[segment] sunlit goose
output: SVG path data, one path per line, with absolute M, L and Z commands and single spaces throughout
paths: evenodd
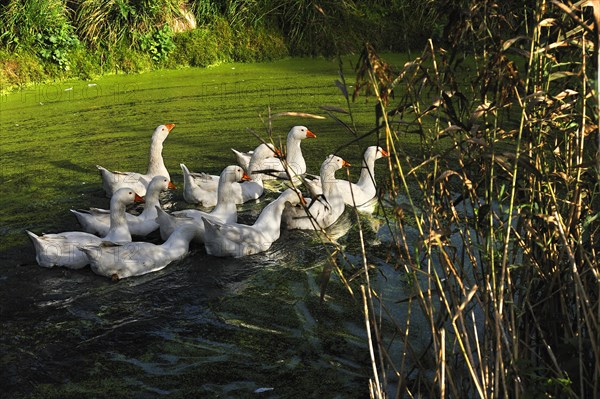
M 292 177 L 296 175 L 303 175 L 306 171 L 306 164 L 301 149 L 301 141 L 307 138 L 316 138 L 316 135 L 310 131 L 306 126 L 294 126 L 289 132 L 287 136 L 286 147 L 286 162 L 289 167 L 289 172 Z M 265 176 L 263 180 L 269 180 L 275 178 L 289 179 L 281 160 L 275 156 L 271 159 L 267 160 L 266 164 L 271 171 L 271 176 Z M 250 157 L 248 153 L 244 154 L 232 149 L 236 155 L 239 164 L 244 167 L 249 164 Z
M 375 180 L 375 173 L 374 169 L 376 160 L 390 155 L 385 150 L 377 146 L 370 146 L 365 150 L 362 163 L 362 168 L 360 177 L 357 183 L 353 183 L 342 179 L 337 179 L 340 183 L 340 191 L 345 203 L 351 206 L 361 207 L 371 201 L 375 197 L 377 192 Z M 306 186 L 312 186 L 314 192 L 322 191 L 321 188 L 320 179 L 312 181 L 306 181 Z
M 241 204 L 250 200 L 258 199 L 264 193 L 263 179 L 264 175 L 261 173 L 254 173 L 255 170 L 267 169 L 272 167 L 273 154 L 281 154 L 272 144 L 261 144 L 253 153 L 247 170 L 251 180 L 233 184 L 233 195 L 236 204 Z M 189 203 L 199 203 L 207 207 L 214 206 L 217 202 L 217 196 L 219 176 L 210 175 L 203 173 L 191 173 L 185 165 L 181 164 L 184 177 L 184 199 Z
M 214 256 L 229 257 L 240 257 L 254 254 L 268 250 L 275 241 L 280 237 L 281 217 L 286 204 L 297 205 L 302 200 L 301 193 L 292 189 L 286 189 L 279 197 L 264 208 L 253 225 L 247 225 L 235 223 L 217 223 L 213 220 L 202 218 L 205 226 L 205 245 L 207 253 Z
M 192 222 L 198 226 L 195 239 L 196 241 L 203 242 L 204 236 L 204 226 L 200 217 L 205 217 L 220 222 L 232 223 L 237 221 L 237 209 L 235 199 L 235 187 L 239 187 L 238 181 L 250 179 L 240 166 L 232 165 L 225 168 L 222 172 L 219 180 L 218 193 L 218 200 L 216 205 L 210 213 L 201 211 L 194 209 L 189 209 L 175 212 L 169 214 L 159 209 L 157 218 L 161 236 L 165 241 L 178 226 Z
M 196 226 L 191 224 L 181 226 L 173 232 L 167 241 L 160 245 L 144 242 L 133 242 L 120 244 L 112 243 L 104 243 L 94 246 L 88 245 L 79 247 L 86 257 L 93 271 L 98 274 L 111 278 L 115 280 L 128 277 L 141 275 L 162 269 L 172 262 L 183 258 L 189 251 L 189 244 L 195 234 Z
M 340 189 L 342 185 L 335 177 L 335 172 L 344 166 L 349 166 L 349 163 L 337 156 L 333 155 L 329 155 L 323 163 L 320 170 L 320 177 L 322 184 L 323 200 L 306 199 L 309 203 L 309 212 L 313 219 L 308 216 L 304 207 L 298 205 L 286 208 L 283 214 L 283 219 L 285 224 L 288 229 L 304 229 L 311 230 L 325 228 L 334 223 L 341 215 L 344 211 L 345 207 L 344 199 Z
M 370 146 L 365 150 L 363 158 L 361 174 L 357 183 L 347 182 L 347 184 L 342 184 L 341 191 L 345 203 L 352 206 L 361 206 L 373 199 L 376 195 L 377 191 L 375 179 L 375 161 L 380 158 L 389 156 L 388 152 L 378 146 Z
M 174 124 L 159 125 L 155 130 L 152 136 L 150 150 L 148 169 L 146 174 L 142 174 L 134 172 L 120 172 L 116 171 L 112 172 L 101 166 L 95 165 L 100 170 L 104 189 L 109 198 L 118 189 L 124 187 L 128 187 L 132 189 L 141 196 L 145 196 L 147 187 L 154 176 L 163 176 L 170 180 L 170 176 L 165 166 L 162 155 L 163 143 L 169 133 L 175 126 Z
M 138 215 L 134 215 L 129 213 L 125 214 L 130 233 L 134 236 L 145 236 L 160 228 L 156 220 L 158 213 L 155 207 L 160 205 L 159 196 L 162 191 L 169 189 L 176 189 L 175 185 L 163 176 L 155 176 L 151 181 L 148 187 L 145 199 L 144 209 L 142 213 Z M 103 236 L 107 234 L 110 227 L 110 211 L 105 209 L 91 208 L 88 210 L 71 210 L 78 220 L 83 229 L 87 232 Z
M 77 269 L 81 268 L 89 263 L 85 254 L 78 249 L 79 246 L 92 245 L 100 245 L 103 241 L 124 242 L 131 242 L 131 236 L 125 218 L 125 207 L 135 201 L 143 202 L 143 199 L 130 189 L 126 188 L 117 190 L 111 199 L 110 212 L 110 228 L 106 236 L 102 238 L 86 232 L 66 232 L 55 234 L 46 234 L 39 236 L 27 230 L 36 251 L 36 259 L 38 264 L 44 267 L 63 266 L 68 268 Z

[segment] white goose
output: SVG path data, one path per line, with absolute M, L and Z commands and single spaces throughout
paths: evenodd
M 300 147 L 301 141 L 307 138 L 316 138 L 316 135 L 310 131 L 306 126 L 294 126 L 289 132 L 287 136 L 286 147 L 286 162 L 289 167 L 290 176 L 301 175 L 306 172 L 306 164 Z M 277 157 L 273 157 L 265 163 L 273 171 L 270 176 L 265 176 L 263 180 L 269 180 L 277 178 L 289 179 L 281 160 Z M 249 165 L 250 153 L 242 153 L 233 149 L 231 150 L 235 153 L 239 164 L 245 168 Z
M 297 205 L 293 207 L 286 208 L 283 214 L 284 223 L 288 229 L 296 229 L 317 230 L 321 228 L 326 228 L 331 225 L 341 216 L 344 211 L 345 207 L 344 199 L 340 189 L 342 186 L 341 181 L 335 178 L 335 172 L 345 166 L 350 166 L 350 164 L 338 156 L 333 155 L 329 155 L 323 163 L 320 170 L 320 177 L 322 184 L 322 188 L 324 199 L 323 201 L 318 200 L 306 199 L 310 204 L 308 209 L 312 219 L 308 215 L 304 207 Z
M 235 199 L 235 188 L 238 181 L 250 179 L 240 166 L 232 165 L 225 168 L 222 172 L 219 180 L 218 193 L 218 200 L 216 205 L 210 213 L 205 212 L 194 209 L 189 209 L 175 212 L 169 214 L 159 209 L 157 220 L 160 227 L 160 234 L 163 240 L 166 240 L 178 226 L 191 223 L 197 225 L 195 241 L 203 242 L 204 236 L 204 226 L 200 217 L 205 217 L 219 222 L 232 223 L 237 221 L 237 209 Z
M 79 247 L 90 264 L 92 270 L 96 273 L 116 280 L 128 277 L 141 275 L 160 270 L 172 262 L 183 258 L 189 251 L 189 244 L 196 232 L 196 225 L 188 224 L 180 227 L 172 233 L 167 241 L 160 245 L 144 242 L 133 242 L 121 244 L 113 243 L 104 243 L 92 246 L 88 245 Z
M 279 197 L 264 208 L 253 225 L 247 225 L 235 223 L 218 223 L 203 217 L 205 232 L 205 247 L 208 254 L 223 257 L 240 257 L 254 254 L 268 250 L 271 246 L 280 236 L 281 220 L 282 214 L 287 204 L 297 205 L 302 201 L 301 193 L 293 189 L 286 189 Z
M 357 207 L 361 207 L 368 203 L 376 196 L 377 190 L 375 180 L 375 173 L 374 169 L 376 160 L 385 157 L 389 156 L 388 152 L 378 146 L 370 146 L 365 150 L 362 163 L 362 169 L 358 182 L 354 183 L 341 179 L 337 179 L 340 183 L 340 192 L 344 200 L 345 204 Z M 305 183 L 314 194 L 322 193 L 321 181 L 319 179 L 311 181 L 306 180 Z
M 100 245 L 103 241 L 126 242 L 131 242 L 131 236 L 125 218 L 125 209 L 126 205 L 136 202 L 141 202 L 145 201 L 132 190 L 127 188 L 117 190 L 111 199 L 110 222 L 110 228 L 107 235 L 102 238 L 89 233 L 73 231 L 54 234 L 46 234 L 39 236 L 29 231 L 26 231 L 33 243 L 36 253 L 36 260 L 39 265 L 45 267 L 62 266 L 73 269 L 80 269 L 89 263 L 85 254 L 78 249 L 79 246 L 90 245 Z
M 252 156 L 247 171 L 252 180 L 233 184 L 233 195 L 236 204 L 241 204 L 250 200 L 258 199 L 263 194 L 264 190 L 263 179 L 266 175 L 259 173 L 254 173 L 254 171 L 273 167 L 272 162 L 273 156 L 282 154 L 271 144 L 262 144 L 257 147 Z M 219 176 L 210 175 L 203 173 L 191 173 L 184 164 L 180 164 L 183 172 L 184 180 L 184 199 L 189 203 L 199 203 L 207 207 L 216 206 L 218 193 Z
M 103 182 L 103 186 L 107 196 L 109 197 L 118 189 L 124 187 L 129 187 L 141 196 L 145 196 L 147 187 L 154 176 L 163 176 L 170 179 L 170 176 L 165 166 L 162 155 L 163 143 L 172 129 L 176 126 L 174 124 L 159 125 L 152 135 L 148 168 L 146 174 L 142 174 L 134 172 L 120 172 L 116 171 L 112 172 L 101 166 L 95 165 L 100 170 Z
M 158 213 L 155 207 L 160 205 L 159 196 L 162 191 L 169 189 L 176 189 L 175 185 L 167 178 L 163 176 L 155 176 L 150 183 L 148 187 L 145 199 L 144 209 L 141 214 L 135 215 L 128 213 L 125 214 L 130 233 L 134 236 L 146 236 L 159 228 L 159 226 L 156 220 Z M 70 210 L 77 218 L 84 231 L 102 236 L 107 234 L 110 227 L 110 211 L 105 209 L 91 208 L 88 210 Z

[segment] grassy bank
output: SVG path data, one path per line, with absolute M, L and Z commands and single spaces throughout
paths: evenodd
M 118 44 L 111 48 L 92 48 L 77 46 L 68 52 L 61 67 L 52 61 L 44 60 L 35 51 L 13 52 L 0 49 L 0 91 L 5 93 L 17 88 L 24 88 L 33 84 L 57 82 L 75 78 L 89 81 L 104 75 L 148 72 L 161 69 L 175 69 L 187 67 L 204 67 L 233 62 L 255 62 L 285 58 L 289 54 L 281 36 L 274 32 L 261 28 L 251 28 L 246 31 L 234 30 L 225 20 L 218 20 L 208 25 L 184 32 L 168 36 L 169 46 L 168 55 L 162 53 L 154 47 L 144 50 L 122 44 Z
M 105 74 L 143 72 L 156 69 L 214 65 L 224 62 L 251 62 L 279 59 L 289 56 L 336 56 L 360 51 L 365 41 L 373 43 L 381 49 L 404 51 L 422 46 L 428 37 L 441 35 L 442 20 L 435 19 L 433 15 L 441 16 L 436 7 L 415 2 L 382 1 L 374 4 L 362 0 L 318 2 L 291 0 L 285 2 L 228 0 L 224 1 L 151 0 L 143 2 L 128 0 L 107 2 L 92 0 L 17 0 L 0 4 L 0 91 L 36 83 L 74 78 L 91 79 Z

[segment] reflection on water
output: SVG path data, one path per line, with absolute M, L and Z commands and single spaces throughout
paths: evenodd
M 94 274 L 89 270 L 44 269 L 36 266 L 31 247 L 20 248 L 7 254 L 0 270 L 0 314 L 2 322 L 0 349 L 2 391 L 9 397 L 77 398 L 84 397 L 257 397 L 280 398 L 308 397 L 331 398 L 368 398 L 369 357 L 362 315 L 344 287 L 332 276 L 324 304 L 319 302 L 320 272 L 327 259 L 323 246 L 312 232 L 284 231 L 281 238 L 265 253 L 239 259 L 209 257 L 200 246 L 193 247 L 191 255 L 158 272 L 114 282 Z M 351 216 L 346 216 L 328 233 L 342 241 L 354 224 Z M 244 205 L 241 221 L 250 223 L 264 204 Z

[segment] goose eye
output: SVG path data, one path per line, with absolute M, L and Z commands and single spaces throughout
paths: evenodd
M 132 195 L 132 192 L 129 192 L 129 195 Z

